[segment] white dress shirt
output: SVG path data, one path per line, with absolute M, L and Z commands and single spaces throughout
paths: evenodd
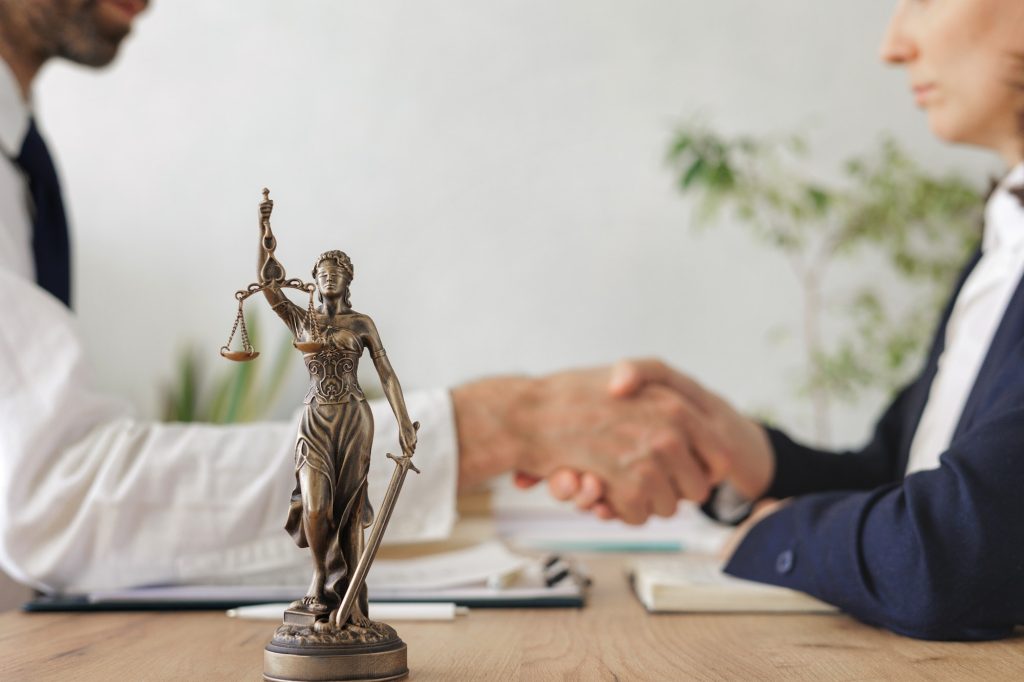
M 0 566 L 16 579 L 43 590 L 83 591 L 157 583 L 279 580 L 281 575 L 311 575 L 310 550 L 299 549 L 283 528 L 294 483 L 293 453 L 297 424 L 284 422 L 231 426 L 156 423 L 137 419 L 123 402 L 96 392 L 74 314 L 35 283 L 27 187 L 20 170 L 11 162 L 21 148 L 30 113 L 6 64 L 0 59 L 0 207 L 0 290 L 5 298 L 0 314 Z M 422 474 L 409 476 L 385 536 L 390 542 L 441 539 L 448 535 L 454 522 L 457 456 L 451 401 L 446 389 L 407 394 L 409 413 L 422 423 L 416 459 Z M 386 401 L 371 401 L 376 426 L 369 484 L 371 501 L 378 505 L 393 470 L 384 451 L 398 452 L 397 424 Z
M 986 204 L 982 256 L 965 282 L 956 300 L 947 325 L 944 349 L 939 358 L 937 373 L 931 385 L 927 402 L 913 439 L 907 466 L 906 474 L 937 468 L 940 456 L 948 447 L 993 338 L 1024 272 L 1024 205 L 1006 189 L 1024 183 L 1024 163 L 1015 167 L 999 185 Z

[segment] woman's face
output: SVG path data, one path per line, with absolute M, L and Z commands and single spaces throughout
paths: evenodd
M 351 280 L 347 271 L 338 265 L 333 261 L 325 260 L 318 266 L 316 274 L 316 283 L 321 296 L 326 297 L 335 297 L 340 296 Z
M 1010 83 L 1024 83 L 1024 61 L 1016 61 L 1017 56 L 1024 55 L 1024 2 L 1020 0 L 899 0 L 882 44 L 882 58 L 889 63 L 906 66 L 915 101 L 927 112 L 930 127 L 935 135 L 947 141 L 983 146 L 1000 152 L 1009 163 L 1021 160 L 1021 140 L 1017 117 L 1024 105 L 1024 98 Z

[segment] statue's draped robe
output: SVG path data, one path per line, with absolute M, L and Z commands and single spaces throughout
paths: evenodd
M 319 352 L 306 354 L 304 358 L 312 383 L 305 399 L 306 406 L 299 424 L 295 453 L 295 470 L 296 482 L 285 527 L 300 547 L 308 547 L 299 474 L 305 466 L 324 476 L 329 483 L 329 498 L 324 506 L 330 510 L 331 528 L 324 559 L 326 571 L 325 600 L 340 603 L 348 586 L 348 579 L 362 553 L 364 528 L 373 522 L 373 510 L 367 498 L 367 481 L 374 428 L 371 411 L 356 378 L 356 370 L 364 347 L 358 335 L 347 329 L 327 326 L 323 331 L 326 346 Z M 309 339 L 307 312 L 290 301 L 274 307 L 298 339 Z M 363 616 L 368 614 L 367 593 L 364 583 L 357 601 Z

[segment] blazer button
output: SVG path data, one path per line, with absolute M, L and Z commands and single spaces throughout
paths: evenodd
M 792 550 L 785 550 L 778 555 L 776 560 L 775 567 L 778 574 L 786 574 L 792 571 L 794 563 L 794 555 Z

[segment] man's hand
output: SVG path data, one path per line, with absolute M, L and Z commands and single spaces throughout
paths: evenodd
M 567 371 L 538 379 L 508 378 L 487 379 L 453 389 L 460 455 L 460 487 L 466 488 L 510 469 L 537 478 L 547 477 L 562 469 L 588 472 L 597 478 L 583 485 L 592 494 L 593 482 L 604 481 L 601 497 L 608 510 L 629 523 L 642 523 L 652 514 L 672 516 L 681 497 L 704 501 L 715 481 L 694 454 L 685 429 L 691 407 L 675 390 L 655 384 L 636 390 L 628 400 L 612 396 L 607 389 L 611 376 L 609 369 Z

